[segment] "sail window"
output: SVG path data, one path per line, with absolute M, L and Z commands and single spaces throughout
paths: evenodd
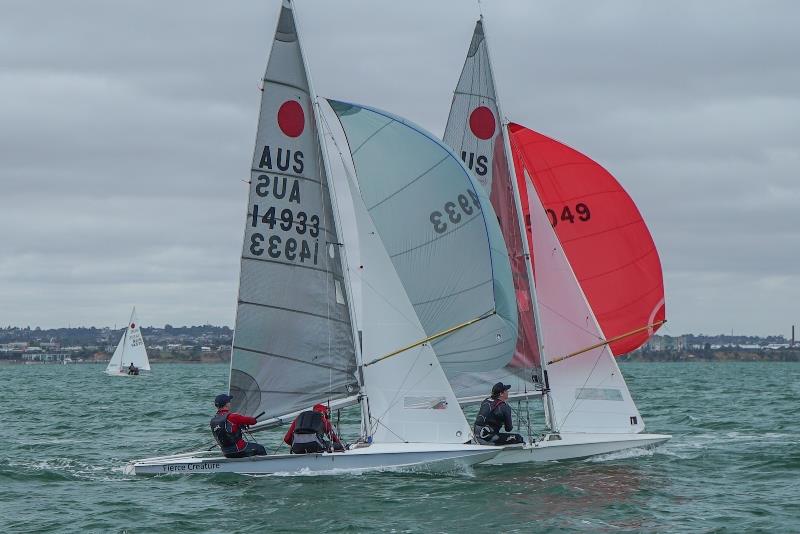
M 432 409 L 437 410 L 446 409 L 448 404 L 446 398 L 442 396 L 411 396 L 407 397 L 404 397 L 404 408 L 409 409 Z
M 339 280 L 335 280 L 335 294 L 336 302 L 343 305 L 346 304 L 343 293 L 341 284 Z
M 621 391 L 615 388 L 578 388 L 575 393 L 576 399 L 583 400 L 594 400 L 617 401 L 623 401 L 623 397 Z

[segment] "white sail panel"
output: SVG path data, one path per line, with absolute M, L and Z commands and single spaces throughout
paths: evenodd
M 552 404 L 551 423 L 558 432 L 638 433 L 644 429 L 644 423 L 632 399 L 624 379 L 607 344 L 546 366 Z M 577 352 L 604 340 L 604 336 L 588 304 L 526 170 L 527 194 L 531 218 L 535 280 L 546 353 L 549 360 Z
M 305 408 L 315 403 L 349 396 L 358 392 L 353 338 L 337 235 L 312 105 L 313 99 L 291 7 L 284 1 L 264 79 L 261 107 L 252 168 L 242 256 L 238 305 L 231 366 L 230 390 L 235 410 L 250 414 L 265 411 L 267 417 L 278 416 Z
M 514 173 L 506 153 L 506 132 L 502 122 L 482 19 L 477 21 L 467 55 L 454 95 L 443 139 L 460 157 L 484 188 L 494 208 L 509 254 L 519 318 L 518 336 L 513 359 L 506 367 L 491 372 L 451 375 L 451 383 L 459 398 L 488 394 L 493 384 L 499 381 L 512 385 L 512 393 L 528 393 L 541 385 L 541 366 L 532 292 L 527 255 L 527 243 L 524 239 Z
M 488 317 L 433 342 L 434 349 L 447 375 L 459 372 L 498 369 L 512 358 L 517 335 L 516 303 L 506 249 L 493 211 L 481 188 L 452 152 L 420 128 L 388 113 L 348 103 L 329 101 L 345 131 L 356 171 L 360 195 L 426 334 L 430 336 L 483 316 Z
M 112 374 L 120 372 L 122 367 L 122 363 L 124 352 L 124 345 L 126 337 L 126 329 L 121 337 L 111 359 L 108 364 L 106 369 L 106 373 Z
M 363 328 L 362 351 L 364 385 L 369 407 L 369 433 L 377 443 L 420 442 L 463 443 L 469 439 L 470 428 L 430 344 L 425 343 L 375 363 L 371 363 L 385 355 L 425 339 L 426 334 L 406 293 L 353 180 L 348 178 L 348 186 L 354 209 L 361 261 L 355 274 L 361 284 Z

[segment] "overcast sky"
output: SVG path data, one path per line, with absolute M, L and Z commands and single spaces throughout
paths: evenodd
M 247 187 L 260 95 L 258 85 L 265 66 L 279 8 L 279 1 L 124 1 L 4 0 L 0 22 L 0 324 L 25 326 L 112 325 L 124 323 L 134 303 L 143 324 L 233 324 Z M 783 333 L 800 320 L 800 64 L 800 1 L 513 1 L 483 0 L 501 102 L 508 118 L 568 143 L 606 166 L 630 192 L 644 214 L 660 252 L 666 278 L 668 333 Z M 478 11 L 474 1 L 300 1 L 298 7 L 303 43 L 318 94 L 373 105 L 403 115 L 441 136 Z

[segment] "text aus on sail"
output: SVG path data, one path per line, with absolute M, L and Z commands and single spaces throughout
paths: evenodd
M 266 145 L 262 151 L 258 169 L 254 169 L 255 201 L 248 216 L 248 224 L 252 227 L 248 247 L 250 255 L 312 266 L 318 265 L 320 224 L 319 202 L 302 203 L 305 198 L 319 200 L 319 183 L 303 175 L 305 168 L 303 151 Z

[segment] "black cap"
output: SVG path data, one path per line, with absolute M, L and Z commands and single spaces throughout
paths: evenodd
M 216 407 L 221 408 L 230 402 L 233 398 L 233 396 L 226 394 L 220 394 L 215 397 L 214 403 Z
M 504 391 L 510 390 L 511 386 L 512 385 L 508 385 L 501 383 L 503 382 L 498 382 L 492 387 L 492 391 L 491 392 L 492 396 L 497 396 Z

